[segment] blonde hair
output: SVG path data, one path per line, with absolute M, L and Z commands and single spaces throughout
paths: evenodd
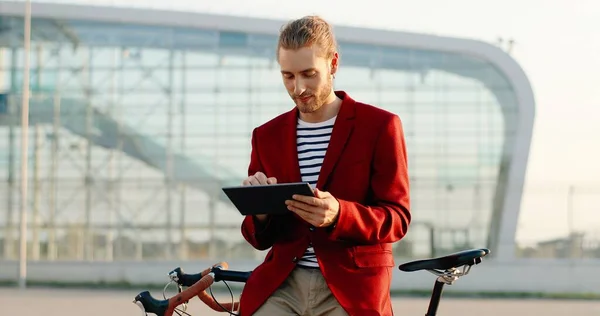
M 295 50 L 305 47 L 316 45 L 320 46 L 320 56 L 327 58 L 332 58 L 337 51 L 337 44 L 332 27 L 329 23 L 319 16 L 307 16 L 291 21 L 282 27 L 279 37 L 276 55 L 279 61 L 279 48 Z

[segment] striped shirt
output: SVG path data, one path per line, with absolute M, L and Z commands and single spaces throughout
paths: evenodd
M 330 139 L 336 117 L 334 117 L 326 121 L 317 123 L 309 123 L 298 119 L 297 130 L 297 145 L 298 157 L 302 182 L 308 182 L 315 189 L 320 171 Z M 318 268 L 319 265 L 311 243 L 306 250 L 302 258 L 299 260 L 298 265 Z

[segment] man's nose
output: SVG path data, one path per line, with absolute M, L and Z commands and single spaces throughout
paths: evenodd
M 305 85 L 302 80 L 297 80 L 295 81 L 294 90 L 294 94 L 297 95 L 301 95 L 305 90 Z

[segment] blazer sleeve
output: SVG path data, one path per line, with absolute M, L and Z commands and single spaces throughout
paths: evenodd
M 377 138 L 372 167 L 373 171 L 370 181 L 371 197 L 369 205 L 363 205 L 359 203 L 338 198 L 340 205 L 339 214 L 336 223 L 330 231 L 330 239 L 341 240 L 365 244 L 390 243 L 395 242 L 403 238 L 407 232 L 411 220 L 410 207 L 408 167 L 405 140 L 401 121 L 397 115 L 393 115 L 383 126 Z
M 272 222 L 274 221 L 270 215 L 265 223 L 260 222 L 254 217 L 256 216 L 248 215 L 244 217 L 241 227 L 242 234 L 249 244 L 259 250 L 264 250 L 269 248 L 273 245 L 275 238 L 275 226 Z M 248 172 L 248 176 L 252 175 L 259 171 L 265 172 L 261 163 L 257 145 L 257 129 L 254 129 L 252 133 L 252 140 L 251 157 Z

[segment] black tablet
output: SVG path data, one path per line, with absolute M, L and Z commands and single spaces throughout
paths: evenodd
M 287 208 L 285 201 L 291 199 L 294 194 L 314 196 L 313 190 L 309 183 L 287 183 L 264 185 L 238 186 L 228 187 L 221 188 L 242 215 L 273 214 L 286 214 L 290 212 Z

